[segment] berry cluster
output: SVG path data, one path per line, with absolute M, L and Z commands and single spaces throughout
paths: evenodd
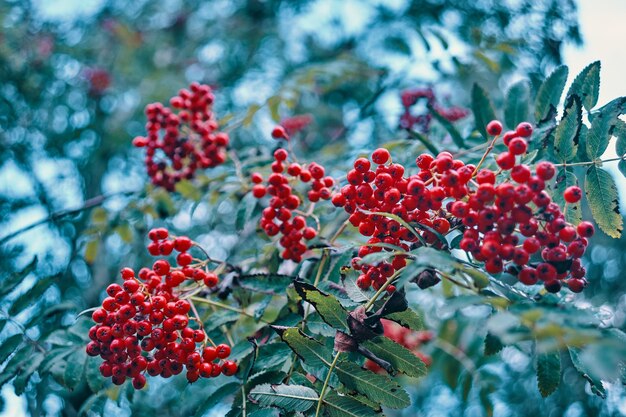
M 525 153 L 528 146 L 526 139 L 532 134 L 532 125 L 522 122 L 515 131 L 504 133 L 502 140 L 509 150 L 497 156 L 498 172 L 478 167 L 453 158 L 449 152 L 442 152 L 435 157 L 428 154 L 419 155 L 415 162 L 421 171 L 406 178 L 404 165 L 391 163 L 389 152 L 381 147 L 373 152 L 371 160 L 378 165 L 373 171 L 367 158 L 356 159 L 352 170 L 347 173 L 348 184 L 332 197 L 333 204 L 344 208 L 350 215 L 349 220 L 368 240 L 351 264 L 362 272 L 356 283 L 362 288 L 380 288 L 394 272 L 404 267 L 406 260 L 401 256 L 394 256 L 391 262 L 381 262 L 376 265 L 364 265 L 361 258 L 371 253 L 387 250 L 382 244 L 390 244 L 405 250 L 425 244 L 440 248 L 447 243 L 440 239 L 452 230 L 451 225 L 464 233 L 459 247 L 469 253 L 476 262 L 484 262 L 486 270 L 491 273 L 506 271 L 518 277 L 519 281 L 530 286 L 541 280 L 548 291 L 558 293 L 565 279 L 571 291 L 580 292 L 587 283 L 584 279 L 585 271 L 579 260 L 587 245 L 587 238 L 594 234 L 592 223 L 582 222 L 576 227 L 566 222 L 558 205 L 552 201 L 545 189 L 547 181 L 553 178 L 556 170 L 550 162 L 540 162 L 534 172 L 527 166 L 519 162 L 517 157 Z M 581 190 L 575 186 L 567 189 L 564 198 L 569 203 L 574 203 L 581 199 Z M 498 136 L 502 130 L 501 124 L 495 120 L 486 128 L 491 135 Z M 391 284 L 388 289 L 391 293 L 395 288 Z M 497 141 L 497 136 L 485 156 Z M 393 217 L 399 217 L 403 222 L 396 221 Z M 404 227 L 407 223 L 415 228 Z
M 324 167 L 316 163 L 301 165 L 296 162 L 287 163 L 288 153 L 285 149 L 277 149 L 274 153 L 274 161 L 271 165 L 272 172 L 269 176 L 265 186 L 263 177 L 260 173 L 256 172 L 251 175 L 251 179 L 254 184 L 252 191 L 254 197 L 261 199 L 268 193 L 272 197 L 269 202 L 269 206 L 263 210 L 260 225 L 266 234 L 271 237 L 281 234 L 279 242 L 284 249 L 281 255 L 283 259 L 290 259 L 296 262 L 300 262 L 307 248 L 303 240 L 311 240 L 317 236 L 316 229 L 307 225 L 305 216 L 301 215 L 291 216 L 301 206 L 303 198 L 295 194 L 291 184 L 299 182 L 310 184 L 306 197 L 311 203 L 330 199 L 331 195 L 330 187 L 334 185 L 334 179 L 326 175 Z
M 299 132 L 308 126 L 313 120 L 311 116 L 306 114 L 304 115 L 298 115 L 281 120 L 280 124 L 274 127 L 272 131 L 272 137 L 275 139 L 281 139 L 288 140 L 293 135 Z
M 442 107 L 437 103 L 434 91 L 430 88 L 420 88 L 402 91 L 401 100 L 404 111 L 400 118 L 400 127 L 403 129 L 412 129 L 417 125 L 419 131 L 425 133 L 429 131 L 432 117 L 429 107 L 439 115 L 449 121 L 453 122 L 465 118 L 470 112 L 466 109 L 454 106 L 447 108 Z M 428 103 L 427 107 L 428 111 L 422 114 L 413 115 L 410 108 L 423 99 Z
M 429 331 L 421 331 L 417 332 L 406 328 L 392 321 L 385 319 L 381 319 L 384 330 L 384 336 L 403 346 L 409 350 L 429 367 L 432 362 L 432 358 L 418 350 L 420 347 L 432 340 L 433 334 Z M 367 359 L 364 365 L 365 368 L 377 373 L 385 373 L 385 370 L 377 364 L 371 360 Z
M 149 104 L 145 110 L 148 121 L 146 122 L 147 137 L 137 136 L 133 141 L 133 146 L 146 148 L 145 165 L 153 183 L 170 191 L 174 190 L 175 184 L 184 179 L 192 179 L 198 168 L 210 168 L 225 162 L 225 149 L 230 141 L 227 133 L 217 132 L 218 124 L 212 111 L 214 97 L 210 86 L 192 83 L 189 89 L 181 89 L 178 95 L 170 99 L 170 105 L 177 111 L 158 103 Z
M 198 268 L 191 268 L 185 258 L 183 262 L 184 266 L 173 268 L 168 261 L 161 259 L 155 262 L 151 268 L 142 268 L 137 275 L 131 268 L 121 269 L 123 284 L 112 283 L 106 290 L 108 296 L 102 301 L 102 306 L 93 312 L 92 318 L 96 324 L 89 331 L 90 341 L 86 348 L 88 355 L 101 357 L 104 361 L 100 366 L 100 372 L 105 377 L 111 377 L 114 384 L 120 385 L 129 377 L 136 389 L 144 388 L 146 381 L 145 374 L 167 378 L 180 373 L 186 368 L 186 376 L 189 382 L 196 382 L 200 377 L 209 378 L 222 374 L 230 376 L 236 373 L 238 364 L 227 359 L 231 350 L 228 345 L 207 346 L 208 338 L 199 321 L 189 316 L 192 306 L 189 301 L 181 298 L 176 288 L 186 280 L 204 281 L 209 287 L 218 283 L 215 274 L 208 274 Z M 150 244 L 152 254 L 155 247 L 163 254 L 174 249 L 180 251 L 179 258 L 191 247 L 191 242 L 186 236 L 167 241 L 168 231 L 164 229 L 154 229 L 149 233 L 154 242 Z

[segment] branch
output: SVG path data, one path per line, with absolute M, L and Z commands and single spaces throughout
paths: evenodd
M 15 231 L 7 235 L 0 239 L 0 245 L 4 244 L 16 237 L 39 226 L 62 219 L 62 218 L 74 215 L 101 205 L 107 200 L 112 197 L 123 195 L 126 196 L 131 196 L 140 192 L 138 191 L 125 191 L 100 195 L 85 201 L 85 203 L 80 207 L 73 209 L 68 209 L 62 210 L 52 213 L 47 217 Z

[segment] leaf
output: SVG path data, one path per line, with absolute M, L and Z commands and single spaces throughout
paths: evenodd
M 241 200 L 238 207 L 236 215 L 236 227 L 238 231 L 241 231 L 250 220 L 254 212 L 257 203 L 257 199 L 251 193 L 247 193 Z
M 298 357 L 311 366 L 317 369 L 330 368 L 329 358 L 332 356 L 330 350 L 316 340 L 304 334 L 300 329 L 293 327 L 271 326 L 278 333 L 280 337 L 294 352 Z M 321 373 L 315 376 L 321 378 Z
M 617 156 L 621 157 L 626 154 L 626 122 L 622 121 L 623 120 L 618 120 L 616 127 L 613 133 L 616 137 L 616 144 L 615 148 Z
M 13 303 L 9 311 L 10 316 L 14 316 L 18 314 L 26 308 L 35 303 L 39 301 L 44 292 L 53 284 L 54 278 L 52 277 L 48 277 L 39 280 L 36 284 L 23 294 L 18 297 Z
M 247 111 L 245 116 L 242 121 L 242 126 L 244 127 L 248 127 L 252 124 L 254 117 L 258 111 L 261 107 L 259 104 L 253 104 L 251 105 L 250 105 Z
M 391 364 L 394 369 L 412 377 L 420 377 L 425 375 L 427 371 L 424 363 L 413 353 L 401 345 L 386 337 L 380 336 L 361 344 L 377 356 L 385 360 Z
M 176 183 L 175 187 L 175 191 L 179 193 L 183 198 L 197 202 L 203 197 L 200 191 L 191 181 L 187 180 L 183 180 Z
M 19 396 L 23 394 L 30 379 L 34 372 L 38 370 L 45 357 L 43 353 L 37 352 L 28 359 L 28 363 L 26 367 L 22 370 L 19 373 L 15 379 L 12 384 L 15 390 L 15 394 Z
M 594 159 L 601 157 L 607 148 L 612 135 L 616 132 L 620 133 L 618 127 L 621 121 L 617 118 L 623 111 L 622 107 L 626 102 L 626 96 L 616 99 L 599 109 L 598 114 L 594 116 L 593 120 L 586 136 L 586 150 L 589 158 Z
M 11 336 L 4 340 L 4 341 L 0 347 L 0 365 L 6 361 L 9 357 L 23 341 L 23 334 L 16 334 Z
M 570 347 L 568 348 L 571 360 L 575 368 L 590 384 L 592 392 L 602 398 L 606 398 L 606 391 L 600 378 L 596 375 L 594 371 L 587 366 L 580 358 L 580 353 L 581 353 L 579 349 Z
M 1 387 L 14 377 L 26 364 L 34 349 L 32 345 L 25 345 L 15 352 L 12 358 L 8 361 L 6 365 L 0 374 L 0 387 Z
M 554 148 L 556 156 L 563 162 L 571 161 L 577 155 L 578 140 L 582 123 L 582 109 L 580 99 L 576 96 L 570 96 L 565 106 L 562 119 L 560 121 L 555 131 Z
M 85 350 L 82 348 L 78 348 L 73 355 L 68 358 L 66 367 L 64 375 L 64 382 L 67 388 L 72 391 L 77 387 L 81 380 L 84 372 L 87 356 Z
M 389 36 L 384 39 L 384 47 L 389 50 L 402 54 L 402 55 L 411 56 L 411 49 L 409 45 L 406 40 L 402 37 L 398 36 Z
M 84 257 L 85 261 L 89 264 L 93 264 L 97 256 L 98 252 L 99 244 L 100 242 L 98 236 L 93 239 L 88 241 L 85 246 L 85 252 Z
M 504 346 L 498 337 L 493 335 L 492 333 L 488 332 L 485 338 L 484 345 L 484 354 L 488 356 L 493 355 L 501 351 Z
M 506 124 L 509 128 L 513 129 L 520 123 L 528 120 L 528 112 L 530 92 L 528 82 L 524 80 L 516 83 L 509 89 L 506 95 L 504 111 L 504 119 Z
M 85 364 L 85 378 L 87 383 L 89 387 L 93 393 L 97 393 L 101 391 L 105 386 L 107 381 L 101 374 L 99 370 L 99 360 L 92 360 L 92 358 L 88 358 Z
M 450 136 L 458 148 L 465 148 L 467 147 L 461 134 L 453 124 L 446 118 L 441 115 L 432 105 L 428 104 L 427 106 L 429 110 L 431 115 L 443 126 L 450 135 Z
M 282 99 L 280 95 L 277 95 L 270 97 L 267 101 L 268 106 L 272 120 L 276 123 L 279 123 L 280 121 L 279 107 L 281 103 Z
M 14 273 L 7 277 L 3 279 L 2 284 L 0 287 L 0 297 L 1 297 L 9 293 L 22 282 L 22 280 L 32 272 L 34 271 L 37 265 L 38 259 L 35 255 L 31 261 L 25 268 L 18 272 Z
M 324 397 L 324 405 L 330 417 L 376 417 L 381 415 L 373 409 L 347 395 L 340 395 L 333 391 L 331 391 Z
M 598 167 L 593 166 L 588 169 L 585 179 L 585 191 L 591 212 L 594 219 L 600 228 L 609 236 L 616 238 L 620 238 L 623 228 L 623 220 L 619 210 L 618 201 L 618 192 L 614 181 L 611 175 Z
M 582 221 L 582 211 L 580 202 L 574 203 L 567 203 L 563 196 L 566 189 L 571 186 L 578 186 L 578 179 L 571 170 L 571 168 L 562 168 L 557 174 L 555 182 L 556 188 L 554 195 L 554 201 L 564 210 L 566 221 L 575 225 L 576 225 Z
M 249 392 L 249 397 L 263 406 L 274 406 L 279 407 L 287 411 L 297 411 L 302 412 L 306 411 L 314 405 L 318 400 L 318 395 L 313 389 L 299 385 L 283 385 L 263 384 L 255 387 Z
M 331 326 L 337 329 L 349 332 L 349 328 L 347 322 L 348 313 L 334 296 L 321 291 L 312 285 L 296 279 L 294 286 L 298 294 L 306 301 L 313 305 L 322 319 Z
M 410 329 L 416 331 L 424 330 L 425 326 L 422 317 L 412 309 L 409 308 L 405 310 L 400 312 L 396 312 L 385 316 L 384 318 L 396 322 L 402 326 Z
M 79 417 L 85 416 L 89 417 L 100 416 L 104 416 L 104 409 L 106 405 L 108 399 L 106 395 L 102 394 L 98 395 L 93 395 L 86 400 L 82 405 L 78 413 Z
M 252 412 L 248 414 L 248 417 L 282 417 L 280 416 L 280 412 L 281 411 L 276 408 L 263 408 Z
M 568 67 L 564 65 L 561 65 L 554 70 L 545 80 L 540 87 L 535 100 L 535 118 L 539 124 L 540 123 L 552 118 L 556 115 L 558 105 L 566 83 L 568 74 Z
M 589 111 L 595 106 L 598 100 L 600 81 L 600 71 L 601 65 L 600 61 L 595 61 L 586 67 L 577 75 L 569 89 L 566 98 L 576 94 L 580 97 L 585 108 Z
M 346 268 L 346 271 L 342 275 L 342 283 L 346 291 L 346 293 L 351 300 L 357 302 L 364 302 L 369 300 L 374 294 L 374 293 L 371 289 L 365 290 L 359 287 L 356 283 L 356 279 L 358 278 L 359 274 L 351 268 Z
M 479 131 L 484 138 L 490 138 L 486 131 L 486 127 L 489 122 L 496 119 L 495 112 L 491 102 L 485 90 L 477 84 L 473 85 L 471 96 L 472 98 L 472 109 L 474 116 L 476 129 Z
M 356 391 L 364 395 L 371 400 L 393 409 L 400 409 L 410 406 L 410 399 L 406 391 L 395 382 L 387 377 L 362 368 L 354 362 L 344 360 L 340 360 L 335 368 L 335 372 L 339 380 L 348 388 Z
M 240 388 L 240 384 L 236 382 L 232 382 L 219 386 L 218 389 L 211 393 L 203 403 L 199 406 L 194 415 L 196 417 L 201 417 L 208 414 L 211 415 L 209 412 L 216 406 L 222 403 L 225 398 L 237 392 Z
M 537 371 L 538 387 L 540 392 L 543 397 L 547 397 L 554 392 L 560 383 L 561 367 L 560 352 L 552 352 L 537 355 Z
M 625 178 L 626 176 L 626 160 L 620 160 L 618 163 L 618 169 Z
M 240 275 L 239 280 L 242 288 L 257 292 L 270 291 L 277 291 L 282 292 L 292 284 L 293 280 L 298 277 L 274 273 L 260 273 L 258 274 L 250 274 Z
M 126 243 L 131 243 L 133 240 L 133 232 L 129 224 L 125 223 L 116 227 L 115 226 L 114 232 Z

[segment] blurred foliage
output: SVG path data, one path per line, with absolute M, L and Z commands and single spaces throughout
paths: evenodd
M 151 101 L 163 101 L 194 79 L 213 85 L 217 92 L 216 109 L 244 161 L 243 172 L 266 165 L 275 145 L 268 135 L 272 122 L 294 114 L 313 113 L 314 124 L 298 137 L 298 153 L 340 168 L 353 156 L 390 140 L 407 140 L 408 133 L 397 130 L 400 89 L 430 84 L 451 103 L 471 107 L 475 82 L 488 92 L 494 108 L 506 108 L 505 122 L 515 123 L 521 116 L 514 102 L 537 96 L 541 80 L 561 62 L 561 45 L 581 42 L 573 0 L 467 1 L 400 1 L 395 8 L 383 2 L 244 0 L 134 2 L 103 1 L 90 12 L 81 15 L 68 3 L 55 7 L 45 2 L 7 1 L 0 3 L 0 145 L 0 265 L 2 269 L 0 339 L 3 348 L 22 339 L 10 339 L 26 328 L 26 340 L 4 366 L 1 381 L 24 359 L 33 364 L 12 382 L 17 393 L 23 393 L 30 415 L 77 415 L 80 408 L 137 415 L 192 415 L 202 400 L 219 402 L 232 386 L 220 378 L 188 386 L 181 378 L 132 394 L 126 387 L 93 397 L 103 382 L 94 375 L 94 366 L 86 366 L 83 379 L 85 319 L 74 325 L 76 313 L 97 304 L 122 265 L 137 267 L 150 262 L 144 247 L 145 232 L 155 225 L 165 225 L 182 233 L 192 233 L 214 257 L 237 263 L 255 258 L 274 266 L 273 250 L 248 222 L 259 208 L 244 198 L 230 164 L 210 171 L 191 187 L 181 186 L 175 196 L 146 186 L 141 153 L 129 147 L 132 137 L 143 133 L 143 106 Z M 503 349 L 498 360 L 483 353 L 489 307 L 451 300 L 457 293 L 443 285 L 434 290 L 409 292 L 409 299 L 425 312 L 428 326 L 439 336 L 429 349 L 434 361 L 428 376 L 411 388 L 412 406 L 403 415 L 479 415 L 493 408 L 494 415 L 543 415 L 548 406 L 555 414 L 589 415 L 620 415 L 625 394 L 613 384 L 606 401 L 588 394 L 592 387 L 575 371 L 571 355 L 561 354 L 562 386 L 545 400 L 538 395 L 534 366 L 527 355 L 535 349 L 533 342 Z M 597 235 L 586 259 L 590 285 L 577 303 L 603 313 L 602 324 L 626 329 L 626 295 L 620 272 L 625 266 L 624 241 Z M 542 138 L 554 138 L 554 126 L 556 100 L 550 94 L 561 82 L 558 72 L 534 112 L 536 122 L 545 122 Z M 462 133 L 448 133 L 449 126 L 434 125 L 431 138 L 438 149 L 455 147 L 450 135 L 462 135 L 470 146 L 482 141 L 471 125 L 458 126 Z M 589 161 L 580 141 L 577 150 L 547 148 L 548 155 L 562 154 Z M 593 87 L 580 103 L 589 112 L 595 105 Z M 11 239 L 12 233 L 42 218 L 41 225 Z M 424 147 L 416 140 L 404 157 L 408 161 Z M 592 66 L 578 85 L 593 85 L 595 70 Z M 339 220 L 324 212 L 328 230 L 335 230 Z M 315 262 L 307 262 L 299 273 L 309 277 Z M 526 86 L 507 87 L 521 76 L 528 80 Z M 51 376 L 40 377 L 36 370 L 45 367 Z M 470 379 L 480 388 L 469 391 Z M 586 218 L 594 210 L 582 207 Z M 586 135 L 584 125 L 575 135 Z

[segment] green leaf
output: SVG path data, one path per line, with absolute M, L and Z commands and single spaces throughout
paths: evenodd
M 578 144 L 579 135 L 582 124 L 582 109 L 580 100 L 578 96 L 570 96 L 565 106 L 562 119 L 560 121 L 555 131 L 554 149 L 557 157 L 563 162 L 571 161 L 576 156 Z
M 84 257 L 86 263 L 91 264 L 95 261 L 97 256 L 100 242 L 99 238 L 97 236 L 87 242 L 85 246 L 85 250 Z
M 398 36 L 389 36 L 384 39 L 384 48 L 399 53 L 406 56 L 410 56 L 412 51 L 409 45 L 406 40 L 402 37 Z
M 354 362 L 344 360 L 340 360 L 335 368 L 335 372 L 338 378 L 347 388 L 357 391 L 373 401 L 393 409 L 400 409 L 410 406 L 410 399 L 406 391 L 393 381 L 386 376 L 378 374 L 362 368 Z
M 283 385 L 263 384 L 255 387 L 249 392 L 249 397 L 263 406 L 274 406 L 279 407 L 287 411 L 297 411 L 302 412 L 306 411 L 314 405 L 318 400 L 318 395 L 313 389 L 299 385 Z
M 568 72 L 568 67 L 564 65 L 561 65 L 554 70 L 546 79 L 542 84 L 537 94 L 535 102 L 535 118 L 539 124 L 540 123 L 553 118 L 557 112 L 557 108 L 567 80 Z
M 39 301 L 44 292 L 53 284 L 54 278 L 52 277 L 48 277 L 39 280 L 35 285 L 26 292 L 18 297 L 14 302 L 9 311 L 10 316 L 14 316 L 18 314 L 26 308 L 35 303 Z
M 595 106 L 598 100 L 600 81 L 600 71 L 601 65 L 600 61 L 595 61 L 583 69 L 574 80 L 568 91 L 567 96 L 577 95 L 580 97 L 585 108 L 589 111 Z
M 351 268 L 346 268 L 342 274 L 342 282 L 348 296 L 352 301 L 359 302 L 364 302 L 369 300 L 375 293 L 371 289 L 365 290 L 361 288 L 356 284 L 356 280 L 359 275 L 356 271 Z
M 86 400 L 81 407 L 77 415 L 80 417 L 86 416 L 87 417 L 104 416 L 104 409 L 106 405 L 108 398 L 105 394 L 101 394 L 99 395 L 93 395 Z
M 0 347 L 0 366 L 10 356 L 23 341 L 23 334 L 16 334 L 11 336 L 4 340 L 4 341 Z
M 616 144 L 615 148 L 617 156 L 623 157 L 626 153 L 626 122 L 618 119 L 616 127 L 613 133 L 616 137 Z
M 618 169 L 625 178 L 626 176 L 626 160 L 620 160 L 618 163 Z
M 306 301 L 313 305 L 322 319 L 331 326 L 337 329 L 349 332 L 349 328 L 347 322 L 348 313 L 334 296 L 323 292 L 311 285 L 302 281 L 296 280 L 294 286 L 299 295 Z
M 424 330 L 425 326 L 422 317 L 412 309 L 409 308 L 405 310 L 400 312 L 396 312 L 385 316 L 384 318 L 396 322 L 402 326 L 410 329 L 416 331 Z
M 330 350 L 316 340 L 304 334 L 300 329 L 293 327 L 271 326 L 278 333 L 281 338 L 304 362 L 317 369 L 326 368 L 330 367 L 329 358 L 332 356 Z M 322 377 L 318 373 L 317 377 Z
M 13 386 L 15 391 L 15 394 L 19 396 L 23 394 L 30 379 L 34 372 L 38 370 L 39 367 L 45 358 L 44 354 L 40 352 L 37 352 L 29 358 L 27 366 L 22 370 L 19 373 L 13 382 Z
M 586 137 L 586 150 L 589 158 L 594 159 L 601 157 L 607 148 L 611 138 L 614 133 L 621 133 L 617 127 L 621 125 L 621 121 L 617 118 L 623 111 L 622 107 L 626 102 L 626 97 L 622 97 L 612 101 L 606 105 L 602 107 L 594 117 Z
M 257 292 L 277 291 L 282 292 L 291 285 L 295 277 L 288 275 L 273 273 L 260 273 L 258 274 L 246 274 L 239 277 L 241 288 Z
M 429 110 L 431 115 L 444 127 L 449 134 L 456 146 L 460 148 L 466 148 L 465 142 L 461 134 L 453 124 L 446 118 L 441 115 L 432 105 L 428 104 L 427 106 Z
M 355 399 L 346 395 L 340 395 L 333 391 L 331 391 L 324 397 L 324 406 L 330 417 L 372 417 L 381 416 L 378 412 Z
M 38 258 L 35 256 L 31 261 L 25 268 L 18 272 L 12 274 L 6 278 L 4 278 L 1 286 L 0 287 L 0 297 L 1 297 L 9 293 L 16 287 L 20 284 L 25 277 L 35 270 L 36 266 L 37 266 Z
M 250 105 L 242 121 L 242 126 L 244 127 L 248 127 L 252 124 L 254 117 L 261 107 L 259 104 L 254 104 Z
M 97 393 L 101 391 L 106 385 L 107 380 L 102 376 L 99 370 L 100 360 L 88 358 L 85 364 L 85 378 L 89 387 L 93 393 Z
M 30 345 L 25 345 L 18 349 L 15 353 L 12 358 L 8 361 L 6 365 L 0 374 L 0 388 L 9 381 L 22 369 L 24 369 L 28 361 L 32 354 L 34 347 Z
M 477 84 L 474 84 L 472 90 L 471 96 L 472 100 L 472 109 L 474 116 L 476 129 L 479 131 L 484 138 L 490 138 L 486 131 L 486 127 L 489 122 L 496 119 L 495 112 L 491 102 L 485 90 Z
M 589 382 L 592 392 L 602 398 L 606 398 L 606 391 L 600 378 L 595 374 L 594 370 L 590 368 L 581 360 L 580 353 L 581 353 L 580 349 L 570 347 L 569 350 L 570 357 L 575 368 L 581 375 L 584 378 Z
M 560 382 L 561 368 L 560 352 L 552 352 L 537 355 L 537 373 L 538 387 L 540 392 L 543 397 L 546 397 L 553 393 L 557 388 Z
M 556 190 L 554 194 L 554 201 L 564 210 L 566 221 L 575 225 L 576 225 L 582 221 L 582 211 L 580 202 L 574 203 L 567 203 L 563 196 L 566 189 L 571 186 L 578 186 L 578 179 L 570 169 L 560 169 L 555 179 Z
M 509 89 L 506 95 L 504 111 L 504 117 L 506 125 L 510 128 L 513 129 L 520 123 L 528 120 L 528 116 L 530 92 L 528 81 L 524 80 L 516 83 Z
M 241 231 L 244 227 L 250 220 L 254 212 L 257 203 L 257 199 L 251 193 L 247 193 L 241 200 L 238 207 L 236 215 L 236 227 L 238 231 Z
M 504 346 L 498 337 L 488 332 L 485 338 L 484 345 L 484 354 L 488 356 L 493 355 L 501 351 Z
M 87 356 L 85 350 L 82 348 L 78 348 L 68 359 L 64 375 L 64 382 L 67 388 L 72 391 L 77 387 L 81 380 L 84 372 Z
M 280 412 L 280 410 L 276 408 L 263 408 L 252 412 L 247 415 L 249 417 L 281 417 Z
M 201 417 L 208 414 L 213 408 L 222 403 L 225 398 L 233 394 L 239 390 L 241 385 L 236 382 L 231 382 L 220 386 L 220 387 L 209 395 L 203 403 L 199 406 L 194 415 L 196 417 Z
M 268 108 L 269 108 L 271 117 L 273 122 L 278 123 L 280 122 L 279 106 L 280 106 L 282 99 L 280 95 L 276 95 L 271 97 L 267 100 Z
M 183 198 L 197 202 L 203 197 L 200 191 L 191 181 L 187 180 L 183 180 L 176 183 L 175 187 L 175 191 L 179 193 Z
M 425 375 L 427 371 L 424 363 L 414 354 L 403 346 L 386 337 L 382 336 L 362 343 L 363 346 L 380 358 L 385 360 L 391 364 L 394 369 L 412 377 L 420 377 Z
M 616 238 L 620 238 L 623 228 L 623 220 L 619 210 L 618 201 L 618 192 L 614 181 L 611 175 L 605 171 L 595 166 L 588 168 L 585 179 L 585 190 L 588 202 L 594 219 L 600 228 L 609 236 Z

